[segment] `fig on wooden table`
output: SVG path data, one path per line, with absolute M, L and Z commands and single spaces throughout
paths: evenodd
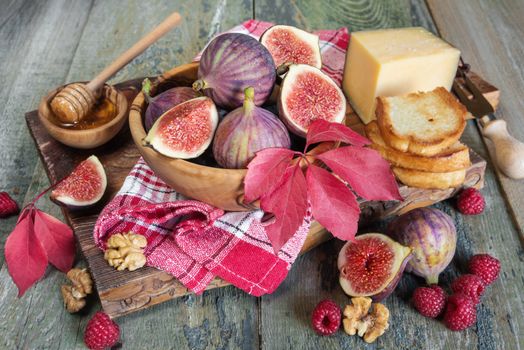
M 52 200 L 66 206 L 71 209 L 78 209 L 88 207 L 98 202 L 104 195 L 107 185 L 107 177 L 103 166 L 96 156 L 92 155 L 78 165 L 69 175 L 56 185 L 52 191 L 50 196 Z
M 289 134 L 284 124 L 271 112 L 255 105 L 254 101 L 256 92 L 252 87 L 248 87 L 245 91 L 245 95 L 243 106 L 236 109 L 227 114 L 218 126 L 213 143 L 213 154 L 218 164 L 225 168 L 246 168 L 247 164 L 255 155 L 255 153 L 263 149 L 273 147 L 290 148 L 291 144 Z
M 315 119 L 323 119 L 330 122 L 340 123 L 344 122 L 346 110 L 346 100 L 343 93 L 333 80 L 319 69 L 305 64 L 294 64 L 289 65 L 287 73 L 282 81 L 280 94 L 277 104 L 278 104 L 279 116 L 291 132 L 304 138 L 310 125 Z
M 435 208 L 417 208 L 406 213 L 400 216 L 391 222 L 388 227 L 387 234 L 400 243 L 409 246 L 413 249 L 413 257 L 408 264 L 406 271 L 411 272 L 426 279 L 427 284 L 437 284 L 439 275 L 450 263 L 455 253 L 457 238 L 456 229 L 451 217 L 445 213 Z
M 145 79 L 142 86 L 142 91 L 144 94 L 148 105 L 145 114 L 145 127 L 146 131 L 149 131 L 157 119 L 168 110 L 181 103 L 199 96 L 199 94 L 189 87 L 175 87 L 165 91 L 153 97 L 150 96 L 151 84 L 150 79 Z
M 218 113 L 215 105 L 211 99 L 207 97 L 198 97 L 182 103 L 170 109 L 158 118 L 143 141 L 143 146 L 149 146 L 158 152 L 168 157 L 174 158 L 189 159 L 198 157 L 207 149 L 213 138 L 218 122 Z
M 339 282 L 345 293 L 353 297 L 370 297 L 375 301 L 379 301 L 389 296 L 398 284 L 406 265 L 411 257 L 411 248 L 401 245 L 385 235 L 377 233 L 368 233 L 356 237 L 354 242 L 349 241 L 341 248 L 338 258 L 338 268 L 340 272 Z
M 275 62 L 275 66 L 278 67 L 286 63 L 305 64 L 313 66 L 317 68 L 321 68 L 322 64 L 319 41 L 319 37 L 316 35 L 297 28 L 292 26 L 282 25 L 275 25 L 266 30 L 260 38 L 260 42 L 266 47 L 271 54 Z
M 193 83 L 193 90 L 202 92 L 209 97 L 220 107 L 230 110 L 242 106 L 244 99 L 244 90 L 250 86 L 254 88 L 256 92 L 254 103 L 258 106 L 262 105 L 269 97 L 273 88 L 276 77 L 275 65 L 270 53 L 259 41 L 248 35 L 239 33 L 226 33 L 218 36 L 211 41 L 202 53 L 198 70 L 198 80 Z

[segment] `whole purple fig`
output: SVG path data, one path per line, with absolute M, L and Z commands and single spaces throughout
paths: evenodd
M 144 94 L 148 103 L 145 115 L 145 125 L 146 131 L 149 131 L 157 119 L 168 110 L 181 103 L 199 96 L 199 94 L 189 87 L 176 87 L 165 91 L 153 97 L 150 96 L 151 83 L 149 79 L 145 79 L 142 86 L 142 91 Z
M 434 284 L 438 283 L 438 276 L 450 263 L 455 253 L 457 238 L 456 229 L 451 217 L 445 213 L 435 208 L 417 208 L 402 215 L 390 223 L 388 230 L 388 234 L 402 244 L 413 248 L 413 257 L 408 263 L 406 270 L 424 278 L 428 284 Z
M 213 143 L 213 154 L 218 164 L 225 168 L 245 168 L 250 160 L 254 157 L 255 153 L 263 149 L 273 147 L 290 148 L 291 143 L 288 131 L 278 117 L 269 111 L 255 105 L 254 98 L 254 90 L 252 86 L 245 89 L 243 106 L 236 109 L 227 114 L 218 126 Z
M 213 100 L 218 107 L 230 110 L 242 106 L 244 98 L 244 90 L 251 85 L 256 90 L 255 103 L 258 106 L 262 105 L 268 98 L 272 92 L 276 77 L 275 65 L 271 54 L 259 41 L 248 35 L 240 33 L 226 33 L 218 36 L 209 43 L 202 53 L 198 70 L 198 79 L 193 84 L 193 89 L 202 92 Z

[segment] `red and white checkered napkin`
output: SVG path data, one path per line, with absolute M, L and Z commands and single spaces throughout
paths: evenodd
M 143 159 L 140 159 L 129 174 L 117 195 L 104 209 L 98 219 L 94 229 L 94 237 L 96 244 L 105 251 L 105 243 L 112 234 L 131 231 L 145 236 L 149 242 L 145 252 L 148 265 L 165 271 L 173 275 L 189 289 L 196 293 L 202 293 L 213 277 L 218 276 L 250 294 L 257 296 L 273 292 L 284 279 L 301 249 L 309 229 L 311 217 L 309 213 L 295 235 L 275 254 L 269 241 L 263 225 L 260 221 L 263 215 L 261 210 L 246 212 L 224 212 L 205 203 L 187 199 L 177 193 L 156 176 Z M 335 31 L 319 31 L 323 61 L 322 69 L 340 84 L 349 36 L 346 27 Z M 230 30 L 245 33 L 258 38 L 272 23 L 250 20 Z

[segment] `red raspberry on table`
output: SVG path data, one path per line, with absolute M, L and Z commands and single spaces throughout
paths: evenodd
M 498 277 L 500 272 L 501 265 L 499 260 L 493 257 L 488 254 L 479 254 L 472 257 L 469 262 L 469 271 L 473 274 L 479 276 L 483 280 L 486 285 L 493 283 Z
M 452 282 L 451 286 L 452 290 L 456 293 L 461 293 L 467 296 L 472 300 L 475 305 L 479 303 L 481 295 L 483 294 L 485 287 L 483 280 L 479 277 L 475 275 L 471 274 L 466 274 L 459 277 Z
M 435 318 L 440 315 L 444 308 L 446 303 L 446 294 L 444 290 L 440 287 L 435 285 L 428 287 L 421 287 L 417 288 L 413 294 L 412 299 L 413 304 L 415 308 L 418 312 L 424 316 L 431 318 Z
M 312 314 L 312 324 L 314 331 L 320 335 L 332 335 L 339 329 L 341 321 L 341 310 L 335 302 L 331 300 L 323 300 L 316 306 Z
M 17 204 L 10 196 L 7 192 L 0 192 L 0 218 L 7 217 L 18 213 L 19 209 Z
M 482 213 L 485 207 L 485 201 L 483 196 L 477 189 L 473 188 L 467 188 L 460 193 L 458 197 L 457 204 L 458 209 L 462 214 L 469 215 L 476 215 Z
M 467 296 L 463 294 L 459 293 L 460 294 L 454 294 L 448 297 L 446 309 L 444 316 L 444 323 L 448 329 L 455 331 L 463 330 L 473 325 L 476 321 L 476 310 L 475 305 L 471 299 Z
M 105 312 L 98 311 L 91 319 L 88 323 L 84 335 L 84 341 L 87 347 L 95 350 L 109 348 L 116 344 L 119 338 L 120 333 L 119 326 L 113 321 L 109 317 Z

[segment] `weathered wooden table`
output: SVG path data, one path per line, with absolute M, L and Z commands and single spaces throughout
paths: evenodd
M 506 119 L 513 134 L 523 140 L 522 114 L 524 107 L 524 21 L 524 1 L 506 1 L 400 0 L 378 1 L 336 0 L 308 1 L 193 0 L 133 1 L 54 0 L 44 1 L 2 0 L 0 8 L 0 75 L 2 82 L 0 93 L 0 113 L 2 117 L 0 140 L 0 189 L 10 192 L 20 204 L 27 201 L 49 184 L 23 120 L 24 112 L 35 109 L 39 100 L 48 90 L 65 82 L 89 79 L 175 9 L 183 14 L 184 23 L 149 49 L 116 76 L 114 82 L 156 74 L 190 60 L 214 34 L 252 17 L 312 29 L 347 27 L 352 31 L 361 29 L 421 25 L 439 34 L 462 50 L 464 58 L 483 76 L 503 91 L 498 116 Z M 486 186 L 483 191 L 487 201 L 486 213 L 473 217 L 462 216 L 454 210 L 451 202 L 438 205 L 455 219 L 459 234 L 457 253 L 452 265 L 442 276 L 442 284 L 446 285 L 459 273 L 463 272 L 467 258 L 474 253 L 489 252 L 501 259 L 503 270 L 501 278 L 488 289 L 478 308 L 478 323 L 465 332 L 450 332 L 441 323 L 421 317 L 408 304 L 413 288 L 422 281 L 406 274 L 396 292 L 385 301 L 391 312 L 391 329 L 373 345 L 367 345 L 359 338 L 346 336 L 342 331 L 332 337 L 316 337 L 309 325 L 310 312 L 320 299 L 330 297 L 342 304 L 349 301 L 339 287 L 336 275 L 336 255 L 341 244 L 335 241 L 324 244 L 298 259 L 285 282 L 274 294 L 259 298 L 252 297 L 232 287 L 211 290 L 200 296 L 186 296 L 119 319 L 124 349 L 178 349 L 253 348 L 276 349 L 386 348 L 407 349 L 437 348 L 464 349 L 524 349 L 524 252 L 523 248 L 524 206 L 524 181 L 513 181 L 498 173 L 490 164 L 486 174 Z M 18 300 L 16 288 L 9 277 L 2 250 L 0 254 L 0 349 L 64 349 L 83 348 L 83 330 L 89 318 L 100 306 L 94 297 L 83 314 L 69 315 L 63 307 L 59 287 L 65 280 L 64 275 L 50 268 L 44 279 Z M 469 122 L 464 139 L 483 158 L 490 159 L 474 122 Z M 15 223 L 16 217 L 0 221 L 0 241 L 2 245 Z M 61 217 L 60 209 L 44 198 L 39 206 L 54 215 Z M 367 229 L 380 229 L 383 223 Z

